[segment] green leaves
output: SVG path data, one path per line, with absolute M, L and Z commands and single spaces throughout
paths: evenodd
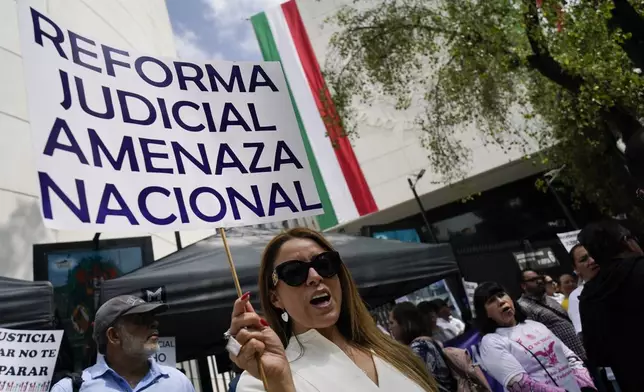
M 340 29 L 331 39 L 325 74 L 344 125 L 352 135 L 357 129 L 353 121 L 357 105 L 367 104 L 382 94 L 394 98 L 397 109 L 406 109 L 410 104 L 424 106 L 423 114 L 416 120 L 423 132 L 421 142 L 428 150 L 433 170 L 442 176 L 445 183 L 462 179 L 471 164 L 471 152 L 463 139 L 463 130 L 474 127 L 486 142 L 494 144 L 507 151 L 519 149 L 526 152 L 542 151 L 537 159 L 554 167 L 567 166 L 560 176 L 564 183 L 572 186 L 579 196 L 609 210 L 616 206 L 624 187 L 611 172 L 621 170 L 614 154 L 615 135 L 631 130 L 621 129 L 614 117 L 615 109 L 636 119 L 644 117 L 644 78 L 625 49 L 631 34 L 624 33 L 615 17 L 613 1 L 509 0 L 381 0 L 357 1 L 355 8 L 345 7 L 327 22 Z M 632 1 L 636 10 L 641 13 L 644 9 L 641 1 Z

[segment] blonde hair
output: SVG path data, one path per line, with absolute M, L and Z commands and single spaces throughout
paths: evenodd
M 380 358 L 388 363 L 428 392 L 437 392 L 436 383 L 427 370 L 423 362 L 410 349 L 384 334 L 379 330 L 361 298 L 349 271 L 343 263 L 338 274 L 342 290 L 342 304 L 339 318 L 336 324 L 340 333 L 355 347 L 366 352 L 372 351 Z M 259 290 L 262 308 L 266 319 L 286 347 L 292 334 L 291 324 L 283 321 L 280 316 L 280 309 L 275 308 L 271 301 L 272 279 L 273 266 L 278 252 L 284 243 L 292 239 L 308 239 L 313 241 L 325 250 L 330 251 L 334 250 L 331 244 L 318 232 L 304 228 L 294 228 L 278 235 L 272 239 L 266 247 L 262 257 L 259 276 Z

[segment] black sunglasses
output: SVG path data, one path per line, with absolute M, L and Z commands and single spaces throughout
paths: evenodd
M 312 257 L 309 262 L 297 260 L 293 260 L 282 263 L 275 268 L 272 274 L 272 281 L 274 288 L 280 280 L 284 281 L 287 285 L 296 287 L 305 283 L 308 277 L 310 268 L 313 268 L 322 278 L 330 278 L 337 275 L 341 267 L 342 262 L 339 253 L 334 251 L 327 251 Z
M 628 234 L 623 237 L 623 241 L 629 242 L 627 241 L 631 240 L 635 241 L 637 244 L 641 244 L 640 243 L 639 239 L 635 236 L 631 234 Z
M 524 279 L 524 282 L 527 283 L 542 281 L 546 282 L 545 281 L 545 278 L 541 276 L 537 276 L 529 279 Z M 551 281 L 550 283 L 552 283 Z

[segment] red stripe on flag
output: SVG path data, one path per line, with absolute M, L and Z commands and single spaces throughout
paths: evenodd
M 295 0 L 290 0 L 281 6 L 301 63 L 317 106 L 320 113 L 324 120 L 328 118 L 337 118 L 337 113 L 331 99 L 330 94 L 321 72 L 320 67 L 303 23 Z M 335 121 L 324 121 L 329 135 L 329 142 L 333 145 L 336 156 L 359 214 L 363 215 L 377 211 L 377 206 L 350 143 L 341 126 Z M 325 103 L 321 97 L 324 96 Z

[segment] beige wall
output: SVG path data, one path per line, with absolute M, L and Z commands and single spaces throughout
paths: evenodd
M 376 99 L 373 105 L 360 107 L 358 119 L 358 129 L 359 137 L 353 143 L 355 153 L 380 210 L 395 208 L 413 198 L 406 179 L 424 168 L 428 171 L 418 184 L 417 190 L 423 197 L 426 209 L 431 208 L 481 190 L 479 183 L 465 181 L 459 190 L 450 193 L 445 184 L 435 183 L 440 180 L 430 166 L 427 156 L 429 152 L 421 147 L 419 140 L 420 132 L 413 120 L 424 110 L 418 104 L 405 111 L 397 111 L 388 99 L 381 97 Z M 518 150 L 508 154 L 503 153 L 498 147 L 485 147 L 481 138 L 475 128 L 461 130 L 458 136 L 472 152 L 470 165 L 466 169 L 468 178 L 485 173 L 498 168 L 512 167 L 504 181 L 508 182 L 520 178 L 529 171 L 514 170 L 517 165 L 507 165 L 520 159 L 525 154 Z M 343 4 L 352 4 L 352 0 L 298 0 L 298 6 L 319 62 L 323 66 L 327 56 L 329 39 L 334 31 L 334 27 L 324 23 L 325 18 L 332 16 Z M 394 220 L 403 218 L 409 213 L 417 213 L 417 205 L 407 203 L 408 207 L 398 213 L 387 212 Z M 439 190 L 440 197 L 430 197 Z M 374 221 L 370 224 L 386 223 Z
M 39 243 L 91 240 L 94 233 L 86 232 L 65 232 L 46 229 L 43 225 L 37 198 L 37 188 L 27 113 L 26 95 L 18 33 L 18 24 L 15 0 L 0 0 L 0 168 L 0 250 L 0 276 L 32 280 L 32 245 Z M 172 30 L 164 0 L 34 0 L 32 4 L 50 15 L 59 24 L 96 40 L 122 48 L 163 56 L 175 57 L 175 50 Z M 174 251 L 176 247 L 173 233 L 152 234 L 155 256 L 158 258 Z M 200 233 L 193 232 L 184 235 L 184 244 L 196 241 L 214 232 Z M 123 236 L 116 233 L 104 233 L 101 238 L 112 238 Z

